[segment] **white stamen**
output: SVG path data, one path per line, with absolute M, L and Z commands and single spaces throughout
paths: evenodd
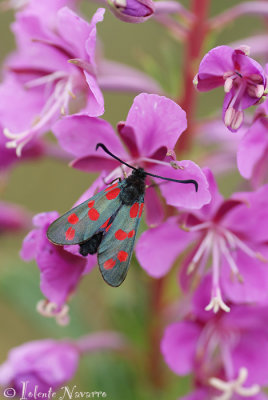
M 227 382 L 215 377 L 209 378 L 209 382 L 211 386 L 223 392 L 222 395 L 214 397 L 214 400 L 232 400 L 234 394 L 237 394 L 243 397 L 249 397 L 257 395 L 260 391 L 260 386 L 256 384 L 249 387 L 243 387 L 243 385 L 247 379 L 248 375 L 248 371 L 245 367 L 241 367 L 239 371 L 237 379 Z
M 228 107 L 225 113 L 224 120 L 224 122 L 227 127 L 230 126 L 233 120 L 235 113 L 235 111 L 233 107 Z
M 214 313 L 216 313 L 221 309 L 225 311 L 225 312 L 229 312 L 230 308 L 224 303 L 222 299 L 221 292 L 219 284 L 220 264 L 220 258 L 219 247 L 216 236 L 213 241 L 212 256 L 212 261 L 213 267 L 212 271 L 213 279 L 212 277 L 213 282 L 212 295 L 210 302 L 205 308 L 206 312 L 207 311 L 213 310 Z
M 229 93 L 233 86 L 233 79 L 230 77 L 228 77 L 225 81 L 224 85 L 224 89 L 225 93 Z
M 65 72 L 61 71 L 57 71 L 57 72 L 52 73 L 39 78 L 34 79 L 28 82 L 23 86 L 26 88 L 30 88 L 40 86 L 49 83 L 53 82 L 58 79 L 67 78 L 68 76 Z
M 243 279 L 242 276 L 241 276 L 237 265 L 232 257 L 230 252 L 223 238 L 220 238 L 220 246 L 222 250 L 222 252 L 225 256 L 233 273 L 237 278 L 240 283 L 243 283 Z
M 234 118 L 231 124 L 231 128 L 234 130 L 237 130 L 241 125 L 243 121 L 243 115 L 244 117 L 243 111 L 239 111 L 239 110 L 235 112 Z
M 60 80 L 57 84 L 54 91 L 47 101 L 39 117 L 36 121 L 35 125 L 28 129 L 19 133 L 12 133 L 9 129 L 5 128 L 3 130 L 4 135 L 12 140 L 6 143 L 6 148 L 16 148 L 16 154 L 20 158 L 22 149 L 34 136 L 38 135 L 38 131 L 39 131 L 62 109 L 66 109 L 68 106 L 69 97 L 69 93 L 71 90 L 71 81 Z
M 195 225 L 192 227 L 188 227 L 185 225 L 184 224 L 183 229 L 187 231 L 192 232 L 198 231 L 203 229 L 208 228 L 211 226 L 211 222 L 206 222 L 199 224 Z
M 203 240 L 199 246 L 199 247 L 187 269 L 187 274 L 190 274 L 195 268 L 197 264 L 203 255 L 206 249 L 211 246 L 213 233 L 209 231 L 208 232 Z
M 216 313 L 221 309 L 226 312 L 230 312 L 230 307 L 227 306 L 222 299 L 221 294 L 220 288 L 218 287 L 215 291 L 215 293 L 213 297 L 211 298 L 210 302 L 205 308 L 206 312 L 207 311 L 213 310 L 214 313 Z
M 58 325 L 62 325 L 63 326 L 68 324 L 69 322 L 69 316 L 68 314 L 69 310 L 69 306 L 65 303 L 61 308 L 56 304 L 45 299 L 38 301 L 36 308 L 39 313 L 45 317 L 51 318 L 55 318 L 56 321 Z
M 248 255 L 253 258 L 256 258 L 263 262 L 268 262 L 268 261 L 261 253 L 253 251 L 250 247 L 249 247 L 242 241 L 239 238 L 229 231 L 225 229 L 223 229 L 225 235 L 227 239 L 227 240 L 233 248 L 239 247 L 237 248 L 239 248 Z

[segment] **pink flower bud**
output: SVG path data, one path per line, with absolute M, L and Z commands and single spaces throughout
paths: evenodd
M 134 23 L 139 23 L 144 22 L 148 19 L 154 14 L 155 10 L 155 6 L 153 0 L 108 0 L 108 3 L 112 11 L 115 15 L 117 17 L 121 20 L 125 22 Z

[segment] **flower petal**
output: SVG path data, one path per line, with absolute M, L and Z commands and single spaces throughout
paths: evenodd
M 225 72 L 233 71 L 234 69 L 233 58 L 232 58 L 234 51 L 231 47 L 227 46 L 218 46 L 209 51 L 204 57 L 201 61 L 198 73 L 198 80 L 197 89 L 201 91 L 207 91 L 222 85 L 224 84 L 223 76 Z
M 268 130 L 264 123 L 262 119 L 259 119 L 254 122 L 245 135 L 242 139 L 239 145 L 237 155 L 237 165 L 240 173 L 243 177 L 247 179 L 254 178 L 254 170 L 258 164 L 261 160 L 268 148 L 268 137 L 267 132 Z
M 185 111 L 182 110 L 181 107 L 171 100 L 163 96 L 142 93 L 135 98 L 132 106 L 129 111 L 125 125 L 133 128 L 140 155 L 148 157 L 154 153 L 160 148 L 164 146 L 168 149 L 173 149 L 182 132 L 186 129 L 187 123 Z M 122 130 L 121 135 L 129 136 L 129 131 Z
M 164 357 L 165 361 L 172 371 L 179 375 L 186 375 L 192 372 L 194 367 L 195 354 L 197 342 L 201 331 L 201 329 L 196 323 L 188 321 L 183 321 L 185 322 L 174 323 L 168 326 L 165 331 L 164 335 L 161 342 L 161 351 Z
M 186 184 L 169 182 L 167 183 L 157 179 L 157 183 L 159 184 L 159 189 L 169 205 L 191 209 L 196 209 L 200 208 L 211 201 L 211 195 L 209 191 L 207 178 L 198 165 L 189 160 L 179 161 L 179 165 L 184 169 L 175 169 L 170 166 L 162 166 L 156 165 L 150 168 L 150 172 L 165 177 L 180 180 L 187 180 L 192 179 L 197 181 L 198 185 L 198 191 L 196 192 L 194 184 L 190 183 Z
M 77 157 L 82 157 L 86 156 L 90 157 L 94 156 L 98 157 L 111 159 L 112 158 L 101 149 L 96 150 L 96 145 L 100 142 L 107 146 L 109 150 L 119 157 L 125 157 L 126 154 L 119 139 L 115 133 L 111 125 L 107 122 L 99 118 L 89 117 L 85 115 L 73 115 L 71 116 L 66 116 L 55 124 L 53 128 L 53 131 L 58 140 L 61 147 L 66 151 Z
M 158 278 L 164 276 L 170 269 L 178 256 L 187 246 L 192 239 L 192 235 L 180 229 L 174 216 L 162 224 L 157 227 L 144 232 L 139 239 L 136 248 L 136 255 L 139 262 L 149 275 Z

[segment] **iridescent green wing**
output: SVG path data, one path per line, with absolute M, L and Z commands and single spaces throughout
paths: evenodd
M 105 235 L 98 249 L 98 262 L 103 279 L 110 285 L 114 287 L 121 285 L 125 278 L 128 270 L 134 246 L 136 236 L 142 213 L 144 201 L 144 196 L 141 196 L 138 202 L 135 203 L 131 206 L 122 205 L 117 214 L 109 230 Z
M 102 227 L 106 228 L 107 221 L 109 221 L 110 217 L 116 213 L 122 204 L 120 198 L 119 194 L 122 188 L 123 182 L 115 184 L 96 194 L 96 195 L 72 209 L 53 222 L 49 227 L 47 233 L 47 237 L 52 243 L 60 245 L 67 245 L 80 244 L 86 241 L 96 233 L 96 231 Z

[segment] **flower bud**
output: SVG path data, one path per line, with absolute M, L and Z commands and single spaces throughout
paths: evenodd
M 107 0 L 110 7 L 112 11 L 115 15 L 117 17 L 121 20 L 125 22 L 134 23 L 139 23 L 144 22 L 152 16 L 155 11 L 155 6 L 153 0 Z

